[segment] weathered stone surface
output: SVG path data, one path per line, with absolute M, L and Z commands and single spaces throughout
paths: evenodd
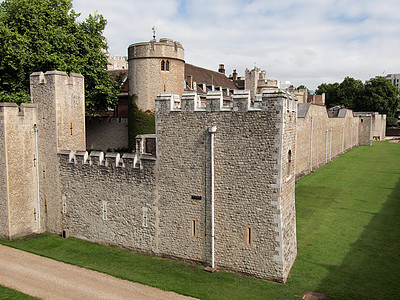
M 366 121 L 353 116 L 352 110 L 340 109 L 336 117 L 329 117 L 325 106 L 318 105 L 307 103 L 298 105 L 301 109 L 301 116 L 297 121 L 297 147 L 296 170 L 296 176 L 300 177 L 322 166 L 338 156 L 359 145 L 369 144 L 371 137 L 369 131 L 371 127 L 366 128 Z
M 21 104 L 20 112 L 17 104 L 13 103 L 0 103 L 0 181 L 1 185 L 0 200 L 0 237 L 7 238 L 13 238 L 38 231 L 38 207 L 37 194 L 38 196 L 37 172 L 36 168 L 37 164 L 35 137 L 35 125 L 37 122 L 37 113 L 36 106 L 32 104 Z
M 59 71 L 49 71 L 45 73 L 37 72 L 32 74 L 30 78 L 30 86 L 32 102 L 37 105 L 38 116 L 37 120 L 38 132 L 39 168 L 40 189 L 41 229 L 57 233 L 61 233 L 61 218 L 59 165 L 57 155 L 58 151 L 63 149 L 74 150 L 86 150 L 85 133 L 85 113 L 84 90 L 84 79 L 82 75 L 72 73 L 68 76 L 65 72 Z
M 23 104 L 20 109 L 14 104 L 0 104 L 0 236 L 10 238 L 38 231 L 61 232 L 66 229 L 72 236 L 97 242 L 115 244 L 141 251 L 211 264 L 211 214 L 211 195 L 214 195 L 215 246 L 214 255 L 216 267 L 223 268 L 281 282 L 286 280 L 297 253 L 295 203 L 295 177 L 315 169 L 356 145 L 370 143 L 373 134 L 382 135 L 385 117 L 370 113 L 355 117 L 349 110 L 339 109 L 329 117 L 325 108 L 317 105 L 301 105 L 301 115 L 297 116 L 297 105 L 293 95 L 278 89 L 268 89 L 251 105 L 249 91 L 235 92 L 228 106 L 220 90 L 209 93 L 205 105 L 201 104 L 196 93 L 184 93 L 180 107 L 174 95 L 162 92 L 155 101 L 156 121 L 156 135 L 136 136 L 136 153 L 120 153 L 86 152 L 84 116 L 83 78 L 75 73 L 68 77 L 64 72 L 53 71 L 45 73 L 34 73 L 31 77 L 32 104 Z M 214 174 L 211 173 L 211 151 L 214 155 Z M 35 128 L 38 129 L 38 154 L 37 158 Z M 178 44 L 172 51 L 181 51 Z M 211 134 L 214 143 L 211 149 Z
M 214 92 L 207 100 L 207 110 L 187 111 L 170 111 L 166 105 L 157 102 L 156 107 L 158 150 L 161 155 L 157 158 L 158 168 L 157 183 L 161 215 L 160 222 L 160 253 L 182 258 L 210 263 L 211 258 L 210 179 L 210 136 L 206 129 L 212 126 L 216 126 L 214 150 L 215 154 L 215 261 L 218 266 L 253 275 L 278 281 L 285 281 L 296 254 L 295 218 L 294 203 L 294 161 L 291 162 L 290 176 L 283 172 L 281 168 L 287 168 L 287 153 L 289 148 L 295 153 L 296 110 L 294 100 L 284 93 L 265 95 L 262 108 L 249 111 L 248 95 L 239 96 L 234 100 L 241 105 L 234 105 L 234 109 L 222 110 L 221 98 Z M 191 223 L 192 219 L 196 220 L 198 234 L 195 238 L 191 234 Z M 252 229 L 252 240 L 250 244 L 246 240 L 246 230 L 250 225 Z M 156 102 L 169 101 L 165 95 Z M 193 200 L 193 196 L 201 196 L 201 200 Z M 287 102 L 291 108 L 286 109 Z
M 148 110 L 155 111 L 155 102 L 154 100 L 159 93 L 164 92 L 172 93 L 178 95 L 182 95 L 184 88 L 184 73 L 185 69 L 184 52 L 182 45 L 178 42 L 167 39 L 160 39 L 159 41 L 153 40 L 148 42 L 138 43 L 130 45 L 128 49 L 129 81 L 129 95 L 137 95 L 137 104 L 139 108 L 144 111 Z M 165 64 L 168 60 L 169 67 L 166 71 L 166 64 L 164 70 L 161 69 L 161 64 L 163 60 Z

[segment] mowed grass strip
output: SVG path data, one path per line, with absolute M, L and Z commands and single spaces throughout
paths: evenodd
M 352 150 L 297 182 L 296 191 L 298 255 L 287 284 L 280 284 L 221 271 L 213 274 L 202 271 L 203 266 L 165 259 L 74 239 L 61 239 L 58 235 L 42 234 L 18 239 L 14 241 L 0 240 L 3 244 L 72 264 L 106 273 L 121 278 L 202 299 L 299 299 L 305 291 L 315 291 L 325 293 L 329 299 L 394 299 L 400 297 L 400 169 L 400 144 L 384 142 L 375 142 L 372 147 L 358 147 Z
M 3 300 L 7 299 L 13 300 L 18 299 L 22 300 L 23 299 L 37 299 L 39 298 L 32 297 L 30 296 L 17 291 L 0 285 L 0 299 Z

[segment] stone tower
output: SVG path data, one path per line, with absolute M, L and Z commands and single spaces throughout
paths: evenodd
M 31 101 L 37 106 L 37 114 L 38 166 L 40 198 L 39 206 L 41 218 L 41 225 L 39 231 L 61 232 L 61 204 L 59 170 L 58 151 L 66 149 L 82 150 L 86 150 L 85 131 L 85 111 L 84 88 L 84 79 L 82 75 L 71 73 L 69 77 L 65 72 L 59 71 L 49 71 L 45 73 L 38 72 L 31 74 L 30 79 Z
M 37 154 L 36 150 L 37 140 L 37 113 L 35 105 L 30 103 L 22 103 L 19 110 L 17 103 L 0 103 L 0 183 L 1 187 L 0 192 L 0 237 L 9 239 L 40 231 L 38 194 L 37 167 Z
M 158 41 L 154 39 L 148 42 L 138 43 L 130 45 L 128 49 L 129 88 L 129 95 L 136 95 L 138 108 L 144 111 L 154 111 L 155 107 L 155 99 L 160 92 L 165 92 L 177 95 L 182 95 L 184 88 L 184 70 L 185 66 L 184 55 L 184 50 L 181 43 L 167 39 L 161 39 Z
M 68 76 L 65 72 L 55 71 L 50 71 L 45 73 L 39 72 L 33 73 L 30 77 L 31 103 L 18 105 L 14 103 L 0 103 L 0 182 L 1 186 L 0 199 L 0 237 L 13 238 L 35 232 L 49 231 L 57 233 L 61 232 L 61 202 L 59 161 L 57 153 L 63 149 L 85 150 L 85 122 L 84 77 L 79 74 L 72 74 Z

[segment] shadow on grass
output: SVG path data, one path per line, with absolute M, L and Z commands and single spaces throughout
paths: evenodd
M 317 290 L 325 292 L 329 299 L 400 299 L 400 180 L 384 203 L 379 213 L 375 213 L 371 220 L 356 241 L 350 245 L 350 249 L 346 254 L 340 265 L 330 265 L 324 267 L 328 270 L 328 274 L 320 284 Z

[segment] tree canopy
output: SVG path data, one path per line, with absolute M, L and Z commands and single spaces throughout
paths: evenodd
M 308 89 L 305 85 L 301 85 L 297 87 L 297 90 L 303 89 L 307 89 L 308 91 Z
M 337 105 L 351 109 L 354 111 L 371 111 L 386 114 L 392 118 L 400 104 L 399 91 L 390 81 L 383 77 L 379 77 L 372 79 L 364 84 L 359 80 L 349 77 L 345 77 L 342 83 L 323 83 L 319 85 L 316 91 L 316 94 L 320 94 L 325 93 L 326 103 L 327 107 L 332 107 Z
M 5 0 L 0 5 L 0 102 L 29 102 L 29 74 L 38 71 L 60 70 L 62 71 L 80 73 L 85 77 L 85 94 L 87 110 L 92 113 L 103 111 L 109 106 L 115 105 L 117 101 L 118 84 L 106 73 L 107 63 L 107 57 L 105 53 L 107 45 L 103 36 L 103 32 L 107 22 L 102 15 L 90 15 L 85 21 L 77 22 L 78 15 L 72 8 L 72 0 Z

